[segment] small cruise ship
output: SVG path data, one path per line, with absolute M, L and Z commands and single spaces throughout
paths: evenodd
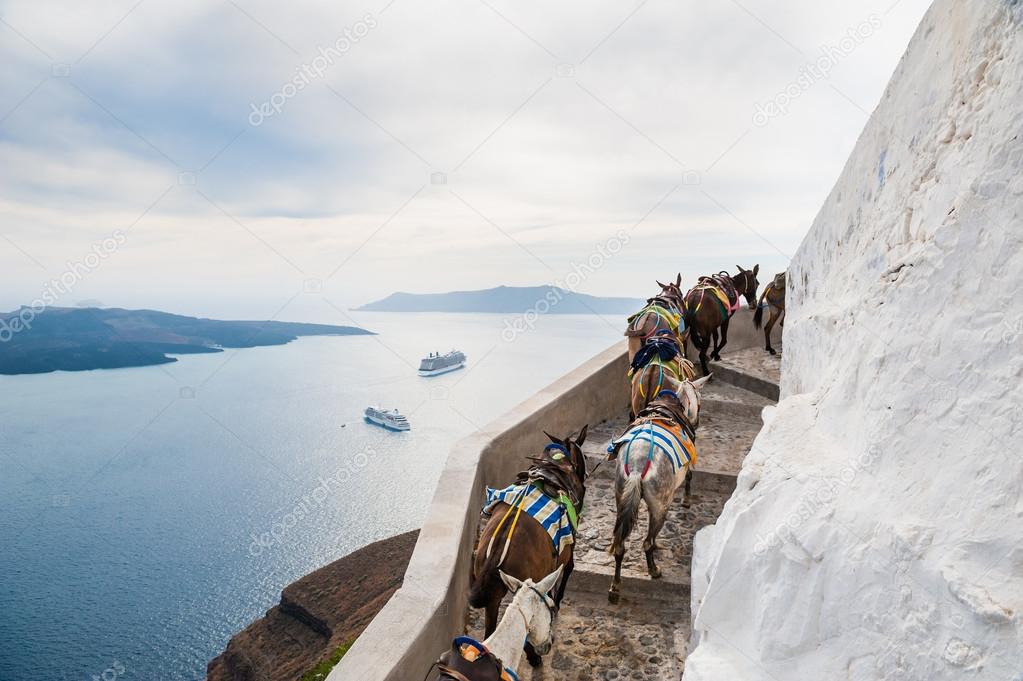
M 464 367 L 466 360 L 466 356 L 461 351 L 454 350 L 443 355 L 439 353 L 430 353 L 427 357 L 422 359 L 418 372 L 420 376 L 433 376 L 456 370 Z
M 367 422 L 392 430 L 399 431 L 410 431 L 410 425 L 406 418 L 400 414 L 397 409 L 387 410 L 372 406 L 365 409 L 364 415 Z

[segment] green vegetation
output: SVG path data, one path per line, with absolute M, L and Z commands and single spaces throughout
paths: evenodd
M 301 681 L 324 681 L 330 672 L 342 658 L 354 643 L 354 639 L 341 645 L 333 652 L 329 658 L 321 662 L 314 668 L 306 673 L 301 677 Z

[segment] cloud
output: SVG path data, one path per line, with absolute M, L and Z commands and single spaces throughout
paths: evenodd
M 81 292 L 112 304 L 167 296 L 165 286 L 187 273 L 177 309 L 194 309 L 197 294 L 229 302 L 231 296 L 271 297 L 300 288 L 303 278 L 329 276 L 338 295 L 353 302 L 398 290 L 548 282 L 610 233 L 638 226 L 626 252 L 585 283 L 589 293 L 646 296 L 651 278 L 682 270 L 687 278 L 755 259 L 770 271 L 782 269 L 812 220 L 928 3 L 924 0 L 848 3 L 831 0 L 813 4 L 772 1 L 594 3 L 571 0 L 553 5 L 491 0 L 387 1 L 332 5 L 244 0 L 181 3 L 129 2 L 47 4 L 3 2 L 0 55 L 10 66 L 0 76 L 10 109 L 0 112 L 0 179 L 7 190 L 0 212 L 0 261 L 17 282 L 0 297 L 0 307 L 13 308 L 40 285 L 44 273 L 106 230 L 126 226 L 146 211 L 145 225 Z M 753 124 L 756 106 L 786 91 L 805 67 L 873 14 L 881 26 L 765 126 Z M 279 111 L 253 127 L 250 112 L 278 94 Z M 350 36 L 359 22 L 374 24 L 356 40 Z M 349 40 L 324 68 L 324 53 Z M 286 88 L 297 77 L 309 82 L 292 93 Z M 224 286 L 225 277 L 259 286 Z

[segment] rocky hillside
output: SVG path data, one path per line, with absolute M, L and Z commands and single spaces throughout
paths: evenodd
M 296 681 L 341 646 L 355 639 L 400 585 L 418 535 L 418 530 L 373 543 L 304 577 L 283 590 L 280 603 L 231 639 L 225 651 L 208 664 L 206 681 Z
M 937 0 L 925 18 L 841 176 L 790 267 L 781 398 L 744 462 L 735 493 L 716 524 L 697 535 L 693 571 L 694 648 L 686 662 L 685 681 L 822 679 L 1005 680 L 1019 678 L 1023 654 L 1023 466 L 1018 447 L 1023 411 L 1023 299 L 1018 294 L 1023 268 L 1023 4 L 1003 0 Z

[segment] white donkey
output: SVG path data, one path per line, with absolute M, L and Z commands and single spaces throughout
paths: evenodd
M 641 501 L 646 501 L 649 517 L 648 531 L 643 545 L 650 577 L 656 579 L 662 575 L 655 562 L 656 539 L 664 524 L 671 503 L 677 490 L 687 479 L 687 475 L 696 462 L 695 433 L 699 423 L 700 398 L 699 391 L 711 377 L 707 376 L 695 381 L 672 381 L 643 409 L 624 434 L 612 442 L 610 458 L 617 458 L 615 489 L 617 513 L 612 545 L 609 550 L 615 557 L 615 574 L 607 596 L 612 603 L 617 603 L 620 597 L 621 571 L 626 542 L 636 522 Z
M 500 577 L 514 596 L 493 633 L 481 643 L 466 636 L 460 636 L 453 641 L 451 650 L 445 652 L 436 664 L 441 679 L 452 679 L 456 681 L 483 679 L 517 679 L 519 666 L 524 652 L 523 641 L 528 640 L 539 655 L 545 655 L 550 652 L 553 642 L 554 620 L 557 610 L 554 600 L 549 594 L 560 578 L 563 566 L 536 583 L 529 579 L 521 581 L 500 571 Z

